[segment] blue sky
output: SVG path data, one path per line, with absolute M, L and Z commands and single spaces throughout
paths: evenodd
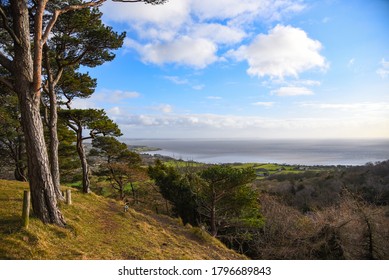
M 142 4 L 106 2 L 102 8 L 104 22 L 118 31 L 127 31 L 124 45 L 117 53 L 115 60 L 93 69 L 88 69 L 89 73 L 98 80 L 98 86 L 94 95 L 90 99 L 74 101 L 75 106 L 82 108 L 89 107 L 104 108 L 110 117 L 118 123 L 125 137 L 134 138 L 383 138 L 389 138 L 389 0 L 310 1 L 296 0 L 171 0 L 163 6 L 155 6 Z

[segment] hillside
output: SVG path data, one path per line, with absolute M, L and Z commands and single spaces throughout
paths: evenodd
M 44 225 L 37 219 L 31 217 L 28 229 L 21 228 L 21 219 L 23 190 L 28 189 L 28 184 L 14 181 L 0 180 L 0 259 L 244 259 L 245 257 L 228 249 L 219 241 L 211 237 L 200 229 L 182 225 L 179 220 L 145 211 L 139 212 L 130 208 L 128 212 L 124 213 L 122 205 L 116 201 L 92 194 L 85 195 L 72 188 L 72 205 L 61 204 L 60 208 L 67 221 L 67 228 L 61 228 L 51 225 Z

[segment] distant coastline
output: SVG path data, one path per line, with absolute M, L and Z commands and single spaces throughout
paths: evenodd
M 125 141 L 134 151 L 153 155 L 157 154 L 187 161 L 195 161 L 207 163 L 236 163 L 263 162 L 296 165 L 305 165 L 309 166 L 320 165 L 363 165 L 370 162 L 377 162 L 389 159 L 389 139 L 337 139 L 317 140 L 309 139 L 307 140 L 297 139 L 196 139 L 125 139 Z

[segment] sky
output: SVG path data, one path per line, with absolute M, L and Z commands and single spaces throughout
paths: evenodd
M 88 99 L 74 101 L 74 106 L 80 108 L 103 108 L 119 126 L 125 138 L 135 138 L 389 138 L 389 0 L 383 0 L 311 0 L 171 0 L 165 4 L 157 6 L 140 3 L 120 3 L 108 1 L 101 8 L 104 23 L 118 32 L 127 32 L 123 47 L 115 52 L 117 56 L 113 61 L 92 69 L 86 69 L 98 82 L 96 92 Z

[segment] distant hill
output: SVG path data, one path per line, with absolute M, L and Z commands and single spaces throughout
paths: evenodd
M 21 219 L 23 190 L 28 189 L 28 184 L 14 181 L 0 180 L 0 259 L 125 259 L 245 259 L 246 257 L 226 248 L 223 244 L 200 229 L 182 225 L 179 220 L 156 214 L 146 210 L 141 212 L 130 209 L 125 213 L 122 205 L 117 201 L 92 194 L 83 194 L 72 188 L 72 205 L 61 204 L 61 210 L 67 220 L 67 228 L 62 228 L 51 225 L 45 225 L 37 219 L 31 217 L 28 229 L 21 228 Z

